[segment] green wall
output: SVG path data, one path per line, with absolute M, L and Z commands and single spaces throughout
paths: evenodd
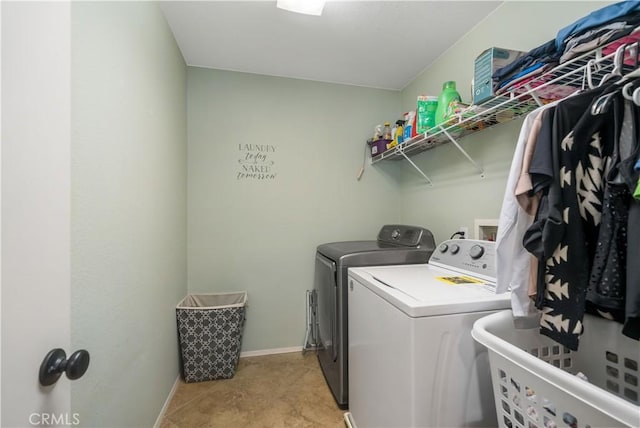
M 72 6 L 71 69 L 71 193 L 71 331 L 72 349 L 86 348 L 91 354 L 91 367 L 82 379 L 72 383 L 71 394 L 72 411 L 78 414 L 83 427 L 148 427 L 153 425 L 178 373 L 178 356 L 174 307 L 186 292 L 186 65 L 156 2 L 73 2 Z
M 506 1 L 400 92 L 364 88 L 188 67 L 188 259 L 189 293 L 248 290 L 249 294 L 248 317 L 242 351 L 300 347 L 304 336 L 304 291 L 312 287 L 314 248 L 323 242 L 373 238 L 382 223 L 398 222 L 426 226 L 434 232 L 437 242 L 446 239 L 461 226 L 466 226 L 473 237 L 474 219 L 497 219 L 521 120 L 515 120 L 463 139 L 462 145 L 485 170 L 485 178 L 449 143 L 412 158 L 435 181 L 432 188 L 406 161 L 388 161 L 368 165 L 361 182 L 355 178 L 363 158 L 364 142 L 375 124 L 400 117 L 401 112 L 413 108 L 417 94 L 438 94 L 445 80 L 456 80 L 463 99 L 469 100 L 474 58 L 490 46 L 528 50 L 554 38 L 558 29 L 610 2 L 534 2 Z M 262 156 L 256 166 L 266 174 L 275 173 L 274 178 L 247 178 L 239 174 L 254 155 Z
M 507 176 L 522 120 L 518 119 L 473 135 L 462 140 L 461 145 L 486 172 L 484 180 L 472 164 L 450 143 L 415 156 L 412 160 L 435 182 L 433 188 L 427 186 L 425 181 L 408 163 L 404 163 L 402 183 L 402 221 L 409 223 L 419 222 L 428 225 L 434 233 L 437 241 L 445 240 L 461 226 L 467 226 L 473 238 L 474 219 L 498 219 Z M 442 83 L 448 80 L 455 80 L 464 102 L 471 102 L 471 87 L 474 59 L 487 48 L 494 46 L 504 48 L 527 51 L 555 37 L 558 30 L 590 12 L 613 2 L 551 1 L 507 1 L 445 52 L 439 59 L 402 90 L 401 94 L 403 112 L 415 108 L 416 97 L 421 94 L 438 95 L 442 88 Z
M 324 242 L 373 238 L 383 223 L 401 222 L 426 226 L 442 241 L 462 225 L 472 228 L 474 218 L 497 218 L 520 119 L 464 139 L 462 145 L 487 170 L 484 180 L 450 143 L 413 158 L 436 183 L 431 189 L 406 161 L 367 164 L 361 180 L 356 179 L 365 154 L 364 142 L 375 124 L 394 119 L 414 105 L 417 94 L 438 94 L 444 80 L 456 80 L 464 98 L 468 100 L 474 58 L 489 46 L 528 50 L 553 37 L 557 29 L 601 6 L 602 2 L 506 2 L 400 92 L 186 67 L 156 3 L 79 3 L 72 4 L 72 160 L 71 289 L 73 349 L 85 347 L 92 352 L 92 366 L 82 382 L 72 384 L 72 406 L 86 426 L 148 426 L 153 423 L 178 372 L 174 304 L 188 292 L 249 291 L 249 304 L 242 351 L 257 351 L 301 346 L 304 336 L 305 290 L 312 288 L 315 247 Z
M 373 170 L 368 164 L 360 182 L 356 177 L 364 159 L 365 141 L 373 131 L 374 125 L 395 116 L 400 107 L 399 92 L 188 67 L 188 251 L 189 293 L 247 290 L 250 296 L 243 342 L 243 351 L 297 347 L 303 344 L 305 325 L 305 290 L 312 289 L 315 247 L 321 243 L 344 240 L 374 239 L 382 224 L 400 221 L 400 178 L 393 163 Z M 265 178 L 241 176 L 251 166 L 264 170 Z M 257 164 L 249 163 L 257 158 Z

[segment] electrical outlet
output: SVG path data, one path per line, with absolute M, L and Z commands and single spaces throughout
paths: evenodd
M 459 232 L 463 235 L 462 238 L 467 239 L 468 237 L 468 227 L 464 226 L 460 226 L 459 228 Z

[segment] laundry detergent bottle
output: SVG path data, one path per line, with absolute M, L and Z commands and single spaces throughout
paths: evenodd
M 443 89 L 438 98 L 438 103 L 435 116 L 435 124 L 438 125 L 444 122 L 452 116 L 453 110 L 450 106 L 451 103 L 456 101 L 461 103 L 461 98 L 456 89 L 456 81 L 448 81 L 443 84 Z

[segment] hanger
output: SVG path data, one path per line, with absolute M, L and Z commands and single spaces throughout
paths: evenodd
M 594 59 L 590 59 L 587 63 L 585 67 L 585 73 L 583 79 L 583 84 L 582 88 L 584 89 L 584 85 L 585 79 L 589 89 L 591 89 L 595 88 L 593 81 L 592 70 L 592 66 L 596 67 L 596 60 Z
M 616 91 L 600 96 L 597 100 L 593 102 L 591 109 L 591 114 L 594 116 L 605 113 L 607 112 L 610 104 L 610 101 L 613 97 L 618 95 L 617 91 Z
M 614 67 L 612 71 L 604 76 L 603 77 L 598 86 L 601 86 L 609 80 L 616 77 L 622 78 L 623 76 L 624 56 L 627 45 L 621 45 L 616 50 L 613 63 Z
M 624 75 L 616 84 L 621 84 L 630 80 L 640 77 L 640 69 L 638 61 L 638 53 L 640 53 L 640 41 L 638 41 L 630 46 L 630 54 L 634 60 L 634 65 L 635 69 L 632 71 Z M 624 88 L 623 90 L 623 95 L 625 95 Z M 630 89 L 628 86 L 627 91 Z M 630 96 L 632 94 L 627 94 Z M 631 99 L 630 97 L 626 99 Z
M 623 77 L 619 83 L 621 83 L 627 81 L 631 79 L 635 79 L 639 77 L 640 77 L 640 67 L 638 68 L 623 76 Z
M 622 88 L 621 92 L 624 98 L 635 103 L 638 106 L 640 106 L 640 87 L 635 88 L 632 93 L 631 91 L 636 82 L 629 82 Z
M 632 100 L 636 106 L 640 106 L 640 88 L 636 88 L 633 93 Z
M 638 42 L 631 45 L 621 45 L 616 51 L 614 58 L 614 68 L 611 73 L 605 75 L 598 86 L 602 86 L 608 80 L 615 77 L 620 77 L 613 85 L 620 85 L 630 79 L 640 77 L 640 67 L 637 67 L 638 61 L 638 51 L 639 47 Z M 611 101 L 617 94 L 617 90 L 601 96 L 591 104 L 591 114 L 595 116 L 607 112 Z M 640 88 L 635 89 L 633 93 L 629 93 L 634 82 L 629 82 L 622 88 L 621 92 L 624 98 L 631 100 L 640 107 Z M 630 50 L 630 54 L 634 60 L 635 70 L 625 75 L 622 74 L 624 67 L 624 62 L 625 52 L 628 47 Z
M 620 83 L 634 79 L 634 80 L 626 83 L 623 87 L 621 91 L 624 98 L 630 101 L 633 101 L 636 105 L 640 106 L 640 87 L 635 89 L 632 93 L 633 86 L 637 83 L 637 78 L 640 77 L 640 67 L 638 67 L 638 55 L 640 48 L 640 41 L 637 41 L 631 48 L 630 53 L 634 61 L 634 65 L 635 69 L 629 73 L 623 76 Z
M 621 91 L 624 98 L 630 101 L 633 101 L 633 93 L 630 92 L 634 84 L 634 82 L 627 82 L 623 87 Z
M 622 88 L 621 92 L 624 98 L 630 101 L 634 101 L 634 94 L 638 88 L 633 88 L 638 84 L 638 80 L 636 77 L 633 81 L 629 81 L 630 75 L 632 79 L 631 73 L 636 73 L 640 78 L 640 68 L 624 76 L 624 81 L 628 81 L 623 87 Z

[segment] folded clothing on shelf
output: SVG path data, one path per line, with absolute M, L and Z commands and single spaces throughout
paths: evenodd
M 635 12 L 640 12 L 640 1 L 623 1 L 602 8 L 592 12 L 586 16 L 559 30 L 556 37 L 555 42 L 556 51 L 560 52 L 564 51 L 567 40 L 572 36 L 583 33 L 593 28 L 609 23 L 623 20 L 623 18 Z
M 503 94 L 528 82 L 533 88 L 545 84 L 549 79 L 538 80 L 535 76 L 542 74 L 558 64 L 564 63 L 594 49 L 603 47 L 603 54 L 607 55 L 623 44 L 637 42 L 640 38 L 640 33 L 636 34 L 640 28 L 640 1 L 628 1 L 614 4 L 595 11 L 560 30 L 555 38 L 531 50 L 524 55 L 494 72 L 492 76 L 493 84 L 496 95 Z M 575 91 L 575 87 L 562 89 L 560 85 L 552 85 L 552 88 L 545 88 L 547 96 L 538 95 L 543 98 L 554 99 L 562 98 Z M 631 59 L 627 57 L 625 62 L 629 63 Z
M 511 76 L 522 71 L 524 69 L 540 62 L 552 61 L 556 59 L 555 40 L 551 40 L 531 50 L 524 55 L 518 58 L 514 61 L 495 71 L 492 77 L 497 86 Z
M 620 21 L 604 24 L 587 31 L 571 36 L 567 41 L 564 49 L 560 58 L 560 64 L 568 61 L 584 53 L 606 45 L 610 42 L 618 40 L 626 36 L 635 31 L 640 23 L 640 13 L 637 12 L 620 18 Z
M 513 81 L 508 85 L 498 91 L 498 96 L 510 92 L 517 94 L 534 89 L 536 89 L 536 94 L 540 99 L 548 101 L 563 99 L 577 91 L 579 88 L 575 86 L 562 83 L 547 83 L 557 78 L 558 74 L 544 74 L 552 67 L 551 65 L 547 68 L 541 68 L 519 79 Z
M 626 35 L 633 30 L 634 26 L 623 21 L 605 25 L 586 32 L 575 37 L 570 38 L 566 45 L 559 62 L 563 63 L 584 53 L 603 45 L 612 40 L 617 39 Z
M 631 33 L 624 37 L 622 37 L 608 44 L 602 48 L 602 52 L 603 56 L 605 56 L 613 53 L 621 46 L 639 42 L 640 40 L 640 27 L 636 27 Z M 634 58 L 632 54 L 629 50 L 626 50 L 623 62 L 626 65 L 637 67 L 637 58 Z

